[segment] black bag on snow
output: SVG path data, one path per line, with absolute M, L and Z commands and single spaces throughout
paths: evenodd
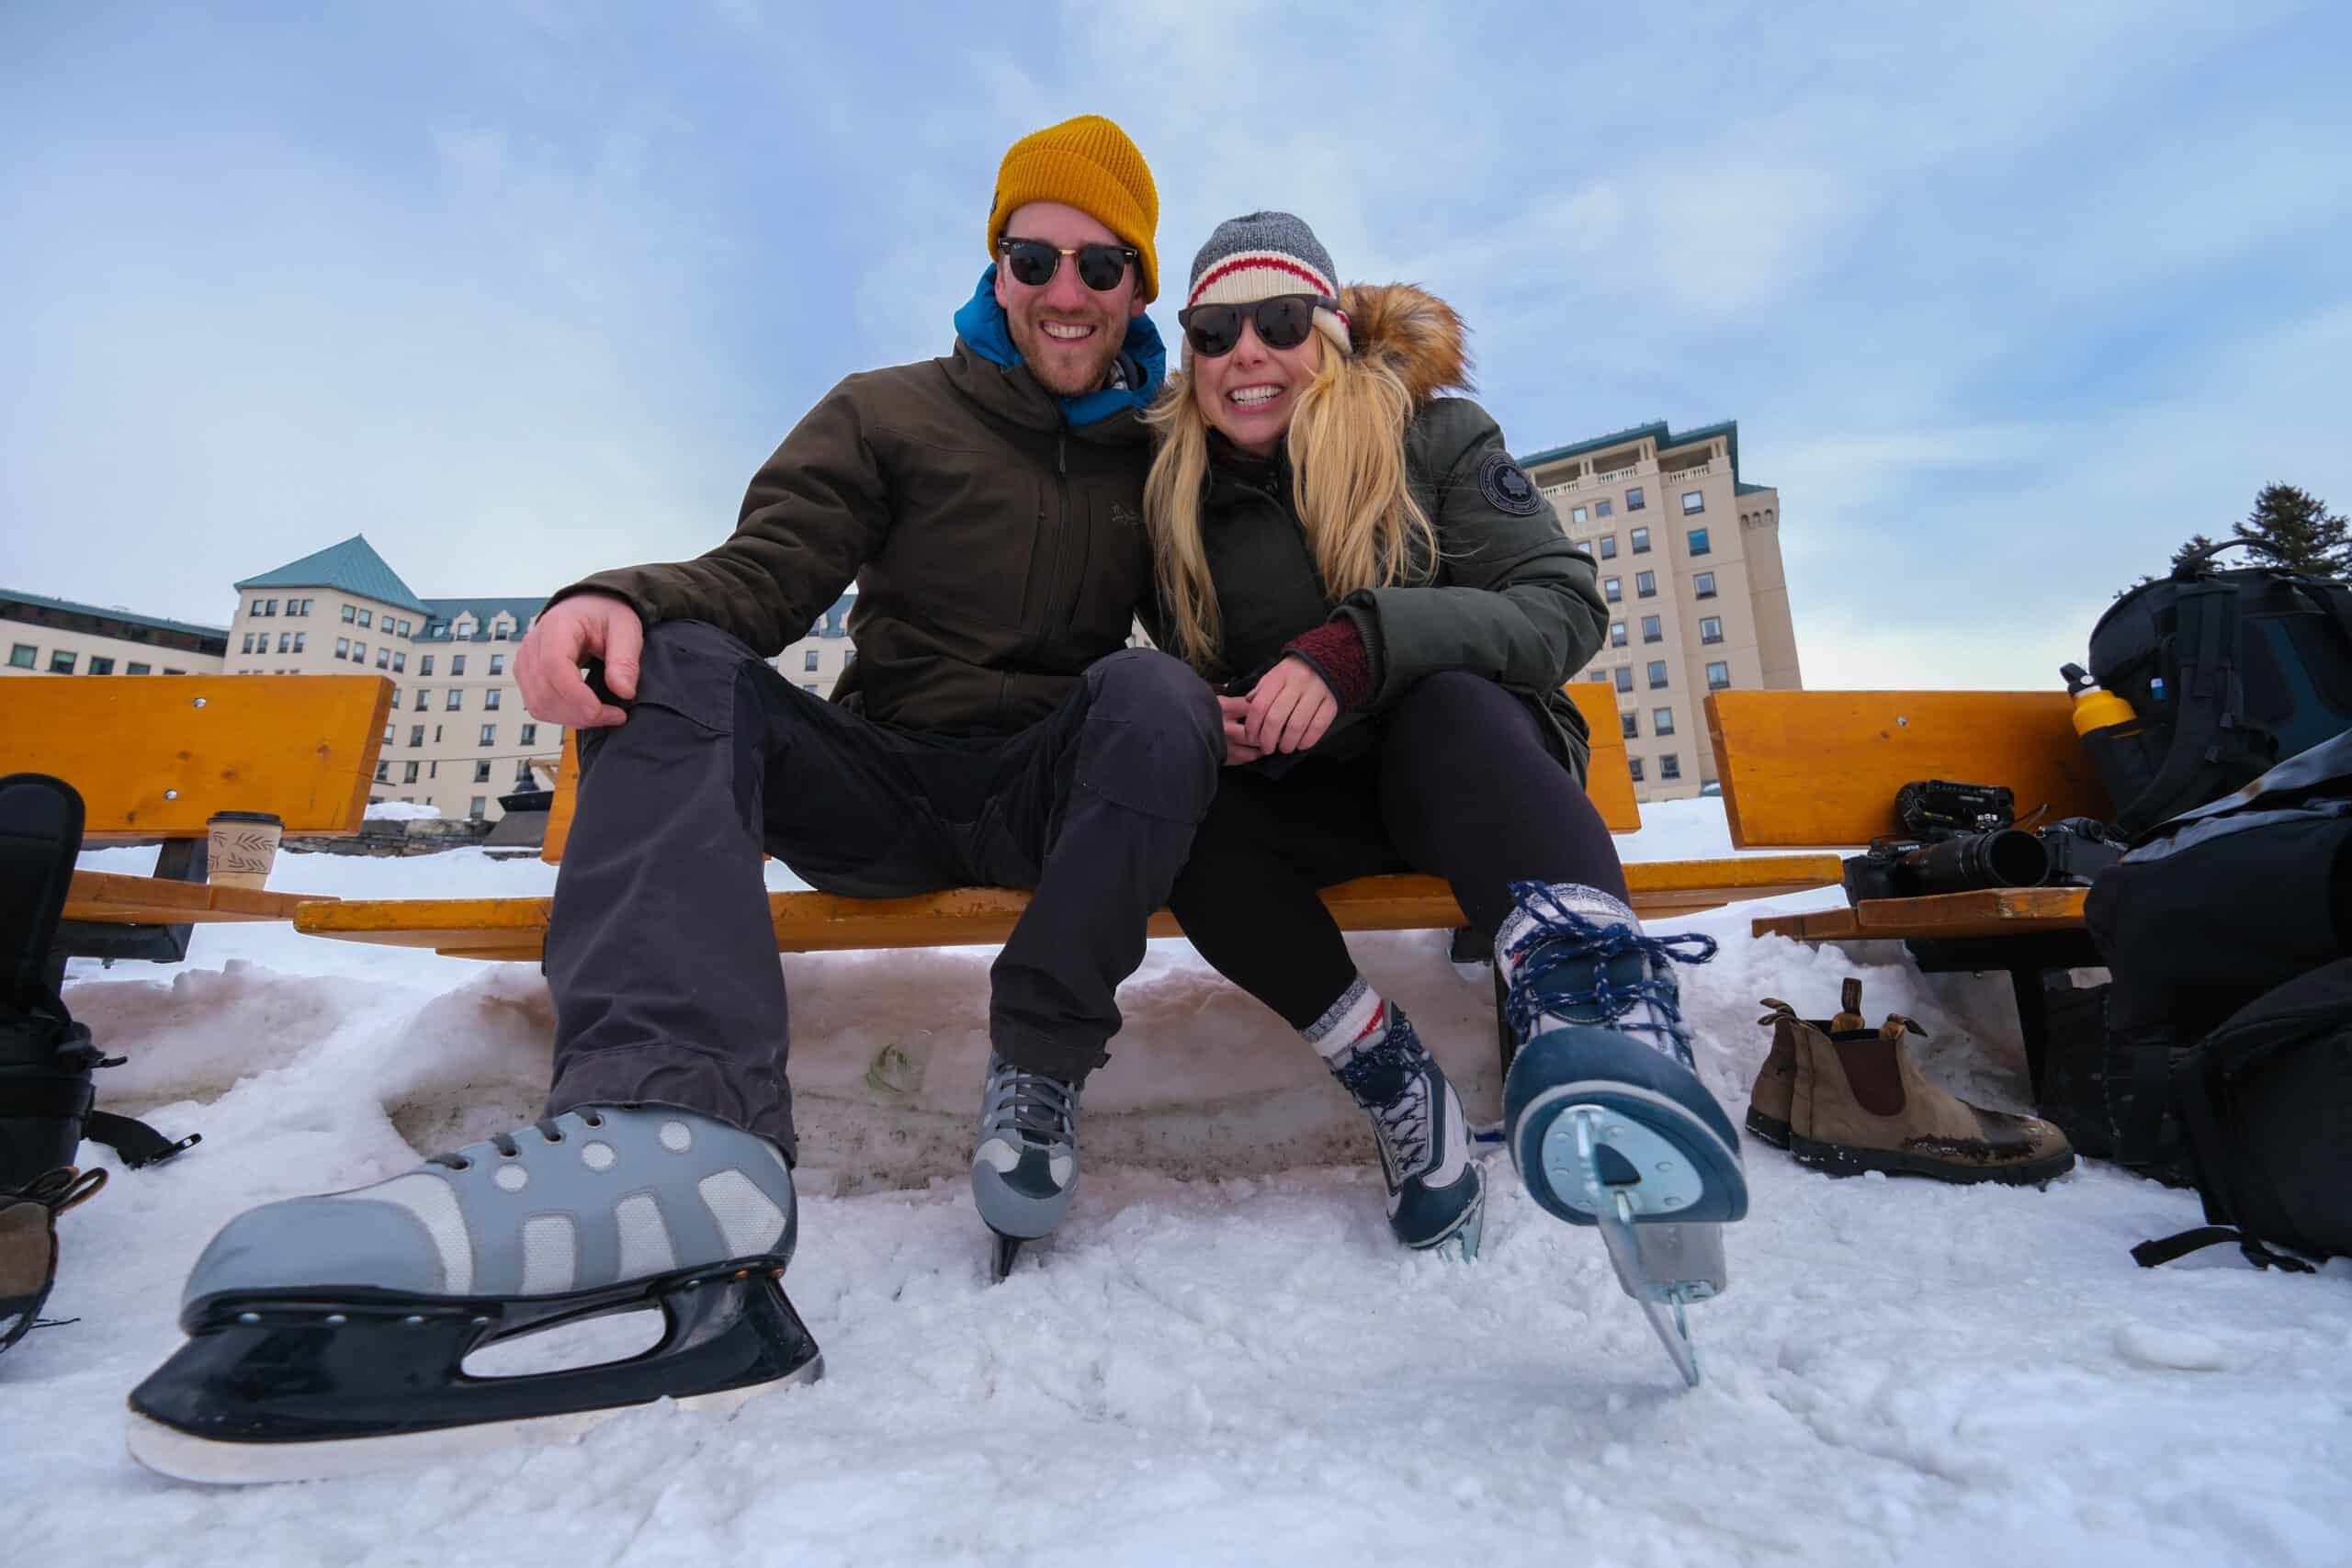
M 2278 766 L 2233 795 L 2161 824 L 2153 838 L 2097 876 L 2086 901 L 2086 923 L 2112 976 L 2105 991 L 2102 1030 L 2060 1043 L 2045 1082 L 2069 1115 L 2092 1122 L 2091 1146 L 2145 1174 L 2200 1189 L 2211 1215 L 2227 1214 L 2285 1247 L 2326 1243 L 2326 1224 L 2292 1216 L 2352 1216 L 2351 1083 L 2309 1066 L 2295 1069 L 2293 1095 L 2316 1096 L 2290 1113 L 2273 1091 L 2247 1089 L 2249 1067 L 2301 1059 L 2281 1027 L 2324 1043 L 2329 1030 L 2318 1000 L 2335 995 L 2319 976 L 2352 977 L 2344 962 L 2352 951 L 2352 734 L 2344 734 Z M 2352 1000 L 2332 1025 L 2337 1041 L 2352 1037 Z M 2278 1174 L 2301 1171 L 2326 1185 L 2306 1191 Z M 2307 1142 L 2330 1126 L 2328 1146 Z
M 2116 825 L 2132 839 L 2182 812 L 2218 799 L 2279 762 L 2352 728 L 2352 587 L 2272 566 L 2217 569 L 2211 557 L 2245 541 L 2212 546 L 2183 560 L 2169 576 L 2128 591 L 2095 625 L 2088 645 L 2089 671 L 2099 685 L 2132 704 L 2138 723 L 2091 732 L 2085 744 L 2116 808 Z

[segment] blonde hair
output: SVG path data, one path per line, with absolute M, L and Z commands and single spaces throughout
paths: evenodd
M 1316 376 L 1300 395 L 1284 441 L 1293 475 L 1293 497 L 1328 597 L 1336 601 L 1362 589 L 1396 584 L 1420 561 L 1436 559 L 1435 530 L 1410 488 L 1403 444 L 1413 400 L 1402 378 L 1379 356 L 1344 355 L 1318 332 Z M 1216 672 L 1222 640 L 1221 617 L 1203 545 L 1200 513 L 1208 468 L 1208 422 L 1192 392 L 1188 369 L 1170 376 L 1165 391 L 1146 416 L 1161 443 L 1145 485 L 1146 522 L 1155 552 L 1160 597 L 1176 646 L 1169 649 L 1205 674 Z

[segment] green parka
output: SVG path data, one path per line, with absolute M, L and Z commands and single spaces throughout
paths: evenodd
M 1257 463 L 1226 450 L 1211 466 L 1202 513 L 1203 544 L 1223 624 L 1222 653 L 1210 677 L 1221 683 L 1254 676 L 1279 660 L 1285 643 L 1332 617 L 1352 621 L 1370 656 L 1375 689 L 1370 708 L 1335 722 L 1315 754 L 1347 755 L 1370 741 L 1361 724 L 1427 675 L 1457 670 L 1487 677 L 1524 698 L 1544 720 L 1562 760 L 1581 781 L 1589 755 L 1588 727 L 1563 686 L 1602 646 L 1609 619 L 1591 558 L 1567 539 L 1553 509 L 1510 457 L 1496 421 L 1466 398 L 1436 395 L 1464 379 L 1461 323 L 1445 305 L 1416 288 L 1393 287 L 1348 288 L 1342 300 L 1361 353 L 1385 355 L 1414 393 L 1416 409 L 1405 436 L 1408 482 L 1437 535 L 1438 559 L 1418 559 L 1407 585 L 1363 590 L 1335 600 L 1324 584 L 1294 503 L 1291 468 L 1284 455 Z M 1151 631 L 1167 647 L 1164 615 Z

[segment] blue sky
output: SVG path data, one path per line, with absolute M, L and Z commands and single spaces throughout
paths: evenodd
M 220 624 L 232 581 L 364 529 L 421 593 L 540 593 L 604 566 L 691 555 L 725 536 L 751 471 L 823 389 L 851 370 L 943 353 L 978 269 L 995 162 L 1018 134 L 1079 111 L 1120 118 L 1159 175 L 1164 267 L 1176 277 L 1217 219 L 1264 205 L 1305 215 L 1351 280 L 1416 279 L 1452 299 L 1473 325 L 1482 398 L 1522 452 L 1646 421 L 1740 420 L 1746 477 L 1775 485 L 1808 685 L 2050 686 L 2111 594 L 2197 530 L 2220 535 L 2266 480 L 2295 481 L 2352 511 L 2352 10 L 2331 5 L 1246 6 L 1211 0 L 972 7 L 495 4 L 126 6 L 15 0 L 0 17 L 0 585 Z

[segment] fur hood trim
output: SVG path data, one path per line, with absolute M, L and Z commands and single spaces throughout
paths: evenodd
M 1342 288 L 1340 300 L 1358 355 L 1377 357 L 1401 377 L 1417 409 L 1443 392 L 1473 390 L 1464 326 L 1453 309 L 1418 286 L 1403 284 L 1356 285 Z

